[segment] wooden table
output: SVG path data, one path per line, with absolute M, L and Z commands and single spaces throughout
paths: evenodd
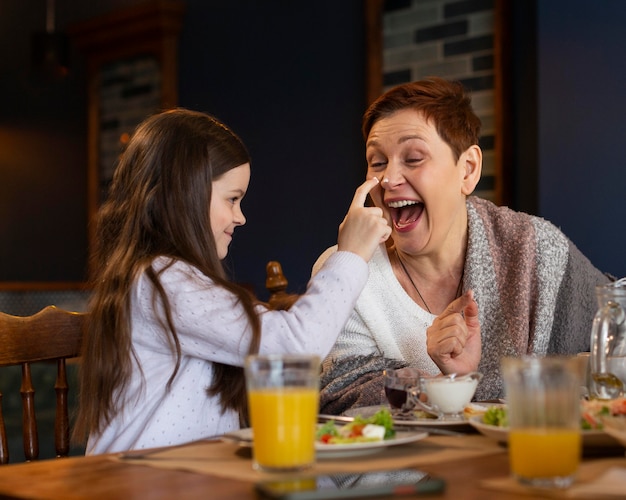
M 0 466 L 0 498 L 77 499 L 177 499 L 214 498 L 243 500 L 256 498 L 252 482 L 172 469 L 162 469 L 113 459 L 108 455 L 54 459 L 29 463 Z M 529 496 L 489 490 L 480 486 L 480 480 L 509 475 L 507 454 L 503 448 L 503 453 L 418 467 L 447 481 L 445 494 L 433 496 L 420 495 L 420 498 L 501 500 L 529 499 Z

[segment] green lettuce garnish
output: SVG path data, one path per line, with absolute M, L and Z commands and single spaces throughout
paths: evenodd
M 489 407 L 483 416 L 483 422 L 486 424 L 501 427 L 508 427 L 508 417 L 507 413 L 506 408 L 502 407 L 497 407 L 493 406 Z

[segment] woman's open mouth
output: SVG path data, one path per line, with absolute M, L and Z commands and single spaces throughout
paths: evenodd
M 395 228 L 399 231 L 406 231 L 411 229 L 413 224 L 419 219 L 424 209 L 424 204 L 413 200 L 401 200 L 389 202 L 387 204 Z

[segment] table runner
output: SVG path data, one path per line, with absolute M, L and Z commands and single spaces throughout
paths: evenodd
M 393 446 L 372 454 L 346 458 L 327 458 L 319 459 L 313 468 L 306 471 L 312 474 L 347 472 L 360 472 L 407 467 L 415 467 L 493 454 L 506 454 L 506 449 L 494 441 L 479 435 L 458 436 L 429 436 L 422 440 L 408 444 Z M 254 482 L 266 478 L 274 478 L 278 475 L 252 470 L 251 449 L 230 442 L 204 441 L 141 455 L 141 451 L 118 455 L 112 459 L 138 464 L 169 469 L 177 469 Z

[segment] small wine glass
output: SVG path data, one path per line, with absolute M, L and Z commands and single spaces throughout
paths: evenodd
M 412 417 L 412 411 L 415 407 L 415 403 L 411 397 L 409 397 L 410 392 L 415 390 L 419 387 L 420 371 L 412 368 L 403 368 L 399 369 L 384 369 L 384 389 L 386 398 L 390 406 L 392 414 L 395 418 L 402 418 L 406 419 Z

